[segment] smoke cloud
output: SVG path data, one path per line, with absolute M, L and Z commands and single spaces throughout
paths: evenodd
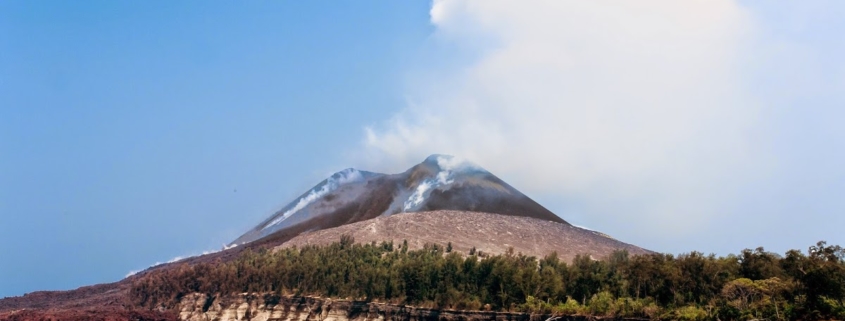
M 778 98 L 794 97 L 796 92 L 761 92 L 787 83 L 758 85 L 759 80 L 789 70 L 802 70 L 805 60 L 795 59 L 798 49 L 773 38 L 755 11 L 728 0 L 702 1 L 649 0 L 645 1 L 433 1 L 430 14 L 435 30 L 431 38 L 431 54 L 410 72 L 407 94 L 409 105 L 387 121 L 365 128 L 362 161 L 375 170 L 398 172 L 436 152 L 463 156 L 496 174 L 569 221 L 608 232 L 624 240 L 660 250 L 676 250 L 660 246 L 670 239 L 691 239 L 715 231 L 744 206 L 739 199 L 783 170 L 782 150 L 775 147 L 777 126 L 771 118 Z M 680 242 L 688 251 L 695 242 Z M 778 54 L 760 54 L 775 47 Z M 770 69 L 785 62 L 792 67 Z

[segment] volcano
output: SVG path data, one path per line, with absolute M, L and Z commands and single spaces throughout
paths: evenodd
M 240 245 L 275 235 L 291 235 L 341 226 L 370 219 L 403 213 L 445 210 L 488 213 L 532 218 L 569 225 L 567 222 L 480 166 L 458 157 L 434 154 L 401 174 L 386 174 L 362 171 L 351 168 L 337 172 L 308 191 L 235 240 L 231 245 Z
M 603 233 L 574 226 L 480 166 L 457 157 L 442 155 L 431 155 L 422 162 L 401 173 L 386 174 L 350 169 L 337 172 L 310 189 L 239 237 L 221 251 L 154 266 L 117 282 L 90 286 L 68 291 L 40 291 L 21 296 L 0 299 L 0 320 L 37 320 L 71 316 L 79 320 L 108 316 L 108 320 L 126 320 L 147 319 L 154 320 L 177 319 L 173 311 L 140 309 L 129 300 L 133 285 L 142 280 L 151 280 L 182 271 L 188 266 L 214 265 L 230 261 L 254 250 L 271 250 L 312 245 L 326 245 L 347 236 L 360 243 L 388 242 L 418 249 L 434 244 L 468 255 L 519 253 L 535 257 L 554 254 L 568 262 L 581 253 L 597 260 L 606 258 L 616 251 L 623 250 L 635 256 L 652 252 L 617 240 Z M 200 310 L 207 308 L 210 301 L 201 301 Z

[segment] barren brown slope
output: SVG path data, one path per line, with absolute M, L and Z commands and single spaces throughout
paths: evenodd
M 410 249 L 422 248 L 424 244 L 431 243 L 446 246 L 450 241 L 454 251 L 467 252 L 473 247 L 485 253 L 496 254 L 503 254 L 511 247 L 517 252 L 531 256 L 542 257 L 556 251 L 560 258 L 569 262 L 578 254 L 588 254 L 597 259 L 604 258 L 616 250 L 625 250 L 634 255 L 651 253 L 650 251 L 614 239 L 601 233 L 565 224 L 533 218 L 476 212 L 442 210 L 442 211 L 407 213 L 381 217 L 328 229 L 304 233 L 282 244 L 278 248 L 308 245 L 323 245 L 338 241 L 341 235 L 351 235 L 359 243 L 391 241 L 398 245 L 407 239 Z

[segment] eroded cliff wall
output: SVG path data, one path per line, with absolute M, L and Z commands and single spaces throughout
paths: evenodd
M 549 315 L 531 315 L 524 313 L 509 313 L 501 312 L 440 310 L 355 301 L 325 299 L 306 297 L 284 297 L 273 295 L 244 294 L 224 297 L 212 297 L 199 293 L 186 296 L 180 301 L 179 314 L 181 320 L 190 321 L 231 321 L 235 320 L 264 321 L 461 321 L 546 321 Z M 560 321 L 584 321 L 586 318 L 568 317 Z

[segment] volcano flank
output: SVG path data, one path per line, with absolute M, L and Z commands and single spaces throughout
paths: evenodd
M 244 253 L 264 250 L 277 251 L 289 248 L 317 245 L 323 246 L 335 242 L 343 236 L 350 236 L 359 243 L 389 242 L 417 249 L 433 244 L 464 255 L 522 253 L 529 256 L 540 257 L 555 253 L 568 262 L 581 253 L 596 259 L 606 258 L 615 251 L 622 250 L 634 255 L 651 253 L 646 250 L 617 240 L 602 233 L 574 226 L 480 166 L 454 156 L 433 155 L 404 172 L 395 174 L 374 173 L 350 168 L 335 173 L 282 208 L 233 241 L 221 251 L 152 267 L 114 283 L 94 285 L 68 291 L 44 291 L 0 300 L 0 321 L 15 314 L 22 320 L 47 319 L 68 313 L 78 313 L 80 319 L 103 315 L 115 320 L 135 319 L 135 313 L 152 314 L 151 319 L 173 319 L 173 311 L 162 308 L 157 312 L 144 309 L 128 298 L 148 295 L 137 292 L 139 281 L 161 280 L 160 275 L 178 273 L 187 267 L 204 265 L 208 267 L 236 260 Z M 221 280 L 206 280 L 213 283 Z

